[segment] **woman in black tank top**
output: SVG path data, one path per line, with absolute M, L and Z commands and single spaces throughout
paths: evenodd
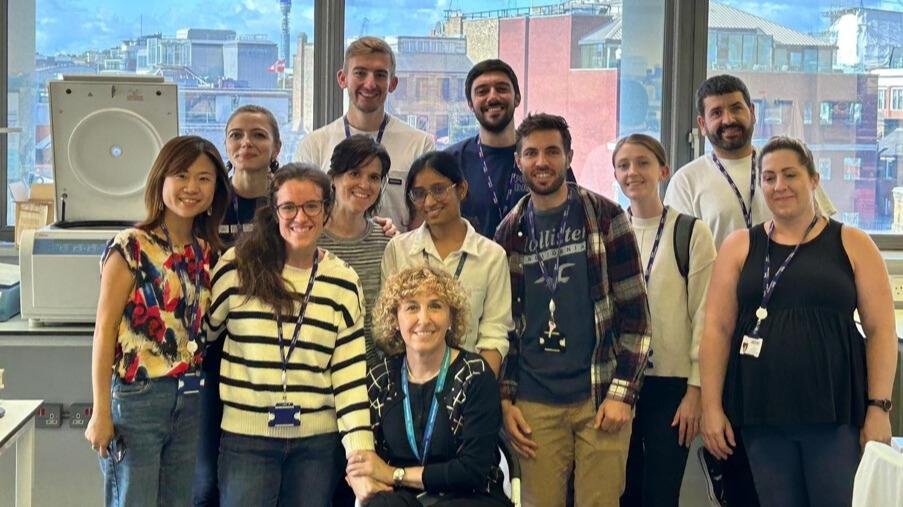
M 763 505 L 850 505 L 854 477 L 862 446 L 870 440 L 890 442 L 889 404 L 896 363 L 896 346 L 893 306 L 887 273 L 879 251 L 866 233 L 817 214 L 813 194 L 820 181 L 810 150 L 799 140 L 776 136 L 761 150 L 759 160 L 763 193 L 773 220 L 729 236 L 720 249 L 709 289 L 706 324 L 700 350 L 703 413 L 702 432 L 706 448 L 721 460 L 733 453 L 735 431 L 742 433 L 760 500 Z M 866 341 L 852 318 L 858 308 Z

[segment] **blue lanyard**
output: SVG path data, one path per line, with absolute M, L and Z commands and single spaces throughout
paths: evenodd
M 165 225 L 161 223 L 161 228 L 166 238 L 168 249 L 173 258 L 172 269 L 176 272 L 185 302 L 185 306 L 181 320 L 188 334 L 188 343 L 195 343 L 195 350 L 197 350 L 201 318 L 199 310 L 201 295 L 201 281 L 203 277 L 203 252 L 198 241 L 194 236 L 192 240 L 192 248 L 195 257 L 194 298 L 190 299 L 187 289 L 189 285 L 185 280 L 191 281 L 191 277 L 187 259 L 183 259 L 180 263 L 175 258 L 175 253 L 168 229 Z
M 504 204 L 500 203 L 494 187 L 488 166 L 486 162 L 479 134 L 477 134 L 476 141 L 478 148 L 478 152 L 484 174 L 486 178 L 489 193 L 499 215 L 500 219 L 504 218 L 509 210 L 511 196 L 516 182 L 517 171 L 512 161 L 512 171 L 509 177 L 508 186 L 505 197 Z
M 747 228 L 752 228 L 752 207 L 754 199 L 756 171 L 755 166 L 756 154 L 753 150 L 751 159 L 750 184 L 750 203 L 748 208 L 739 190 L 734 181 L 714 152 L 712 154 L 713 160 L 719 170 L 726 179 L 739 202 L 745 221 Z
M 648 285 L 654 260 L 655 259 L 662 235 L 668 211 L 668 206 L 665 206 L 662 213 L 658 226 L 652 249 L 647 264 L 644 274 L 644 280 L 648 287 Z M 627 211 L 631 224 L 633 216 L 629 206 Z
M 422 449 L 418 447 L 414 434 L 412 411 L 408 384 L 407 359 L 405 358 L 401 374 L 402 387 L 404 395 L 404 406 L 405 426 L 409 445 L 414 455 L 422 466 L 426 464 L 438 410 L 438 397 L 444 386 L 450 362 L 451 348 L 447 346 L 445 352 L 433 396 L 427 422 L 423 432 Z
M 761 323 L 767 316 L 767 307 L 774 292 L 777 283 L 807 237 L 817 223 L 819 216 L 815 215 L 808 226 L 800 241 L 779 267 L 773 276 L 770 276 L 770 242 L 774 227 L 774 222 L 772 222 L 767 235 L 767 240 L 764 260 L 763 287 L 763 291 L 761 303 L 756 311 L 757 322 L 753 331 L 753 336 L 758 336 Z
M 277 332 L 281 361 L 281 378 L 283 389 L 283 400 L 287 399 L 287 366 L 290 358 L 296 346 L 304 319 L 304 315 L 309 301 L 317 272 L 319 259 L 318 250 L 314 250 L 313 262 L 309 279 L 301 304 L 293 332 L 291 341 L 288 347 L 288 352 L 285 351 L 284 338 L 282 326 L 282 321 L 278 311 L 274 312 L 277 326 Z
M 568 186 L 568 194 L 564 212 L 556 235 L 554 276 L 548 273 L 539 246 L 539 242 L 535 227 L 535 212 L 532 200 L 528 201 L 527 208 L 528 231 L 531 241 L 536 243 L 537 247 L 536 253 L 538 262 L 545 284 L 550 291 L 554 301 L 554 295 L 556 291 L 558 283 L 558 273 L 560 264 L 561 250 L 563 246 L 565 230 L 570 209 L 571 190 Z
M 468 256 L 468 252 L 462 252 L 461 256 L 454 274 L 455 280 L 459 279 L 462 272 Z M 425 264 L 428 266 L 430 266 L 429 256 L 425 248 L 422 252 Z
M 384 132 L 389 121 L 389 115 L 384 113 L 384 117 L 379 127 L 377 135 L 375 139 L 377 144 L 381 144 L 381 140 L 383 136 Z M 351 137 L 350 125 L 346 114 L 343 118 L 344 130 L 346 139 Z

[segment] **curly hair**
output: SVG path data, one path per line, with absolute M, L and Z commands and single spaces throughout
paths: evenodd
M 466 334 L 469 322 L 469 300 L 465 290 L 458 281 L 446 272 L 424 265 L 403 270 L 389 277 L 385 282 L 373 310 L 374 343 L 389 355 L 399 354 L 405 352 L 405 345 L 398 326 L 398 308 L 403 301 L 414 297 L 420 293 L 434 294 L 450 307 L 451 324 L 446 337 L 446 345 L 453 347 L 458 347 Z

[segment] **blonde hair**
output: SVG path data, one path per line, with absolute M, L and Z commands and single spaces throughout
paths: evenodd
M 458 281 L 446 272 L 427 266 L 421 266 L 403 270 L 389 277 L 385 282 L 373 310 L 373 322 L 374 342 L 389 355 L 405 352 L 405 344 L 400 333 L 397 315 L 400 304 L 405 300 L 410 299 L 421 293 L 434 294 L 450 308 L 451 325 L 446 336 L 446 345 L 458 348 L 468 328 L 469 312 L 469 300 L 465 291 Z
M 394 76 L 396 71 L 396 61 L 394 53 L 388 43 L 378 37 L 368 36 L 363 36 L 350 43 L 345 52 L 343 67 L 344 71 L 348 72 L 348 65 L 350 59 L 357 56 L 375 54 L 384 54 L 388 56 L 390 63 L 389 69 L 390 73 L 390 77 Z

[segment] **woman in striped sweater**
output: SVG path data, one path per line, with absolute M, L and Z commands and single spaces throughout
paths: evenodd
M 336 257 L 316 245 L 330 211 L 331 189 L 329 180 L 317 167 L 291 163 L 275 172 L 269 191 L 270 204 L 257 210 L 253 231 L 242 236 L 238 246 L 224 253 L 213 274 L 213 302 L 208 315 L 211 338 L 226 334 L 220 372 L 220 393 L 224 406 L 219 464 L 220 503 L 225 506 L 266 505 L 328 506 L 338 475 L 335 471 L 341 457 L 336 452 L 340 438 L 346 453 L 373 451 L 365 378 L 362 293 L 356 272 Z

